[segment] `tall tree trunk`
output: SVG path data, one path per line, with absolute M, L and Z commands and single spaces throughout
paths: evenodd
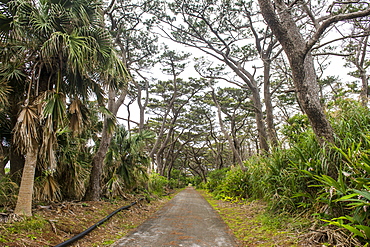
M 360 76 L 362 84 L 360 96 L 362 105 L 367 108 L 368 100 L 369 88 L 368 83 L 368 79 L 369 77 L 366 72 L 365 66 L 365 59 L 367 51 L 369 36 L 366 36 L 363 41 L 362 53 L 359 60 L 356 64 L 357 67 L 360 72 Z M 370 30 L 370 24 L 368 30 L 369 32 Z
M 100 200 L 101 190 L 101 179 L 103 171 L 103 166 L 105 157 L 110 145 L 112 134 L 107 129 L 107 120 L 105 120 L 104 123 L 101 140 L 100 143 L 98 150 L 94 156 L 92 162 L 92 168 L 88 187 L 86 191 L 86 193 L 84 197 L 84 200 L 89 201 L 96 201 Z
M 163 151 L 158 151 L 155 156 L 155 157 L 157 168 L 156 170 L 159 175 L 164 176 L 165 168 L 163 162 L 164 164 L 163 160 L 162 155 L 163 157 Z
M 148 104 L 149 100 L 149 84 L 148 80 L 139 73 L 138 74 L 144 79 L 145 83 L 145 100 L 143 104 L 142 101 L 142 90 L 139 84 L 134 80 L 133 81 L 134 84 L 138 91 L 137 98 L 137 102 L 139 109 L 139 118 L 140 116 L 139 123 L 139 132 L 143 130 L 144 129 L 145 115 L 145 110 Z
M 238 152 L 238 156 L 239 154 L 241 160 L 243 160 L 243 154 L 242 152 L 240 140 L 238 139 L 237 134 L 236 124 L 235 115 L 231 116 L 230 114 L 229 117 L 230 125 L 231 129 L 231 133 L 233 145 L 237 154 Z M 237 159 L 234 155 L 233 160 L 234 161 L 232 162 L 237 163 Z
M 156 153 L 155 158 L 156 156 L 156 161 L 158 173 L 162 176 L 166 175 L 165 174 L 166 167 L 167 163 L 165 162 L 164 161 L 164 153 L 167 146 L 169 142 L 174 131 L 174 127 L 170 127 L 168 131 L 164 140 L 162 140 L 162 142 Z M 171 126 L 175 126 L 175 123 L 177 119 L 177 113 L 172 119 L 170 125 Z
M 105 157 L 110 145 L 111 139 L 113 135 L 108 128 L 108 124 L 107 117 L 105 117 L 100 144 L 98 150 L 94 156 L 92 162 L 92 168 L 90 176 L 89 184 L 85 193 L 84 200 L 91 201 L 96 201 L 100 200 L 101 188 L 101 181 L 103 172 L 104 162 Z M 121 105 L 122 105 L 127 94 L 127 88 L 122 90 L 122 93 L 116 101 L 116 94 L 115 89 L 109 89 L 108 109 L 112 114 L 115 117 Z
M 326 117 L 323 109 L 320 103 L 319 96 L 319 90 L 313 59 L 310 50 L 307 50 L 307 44 L 300 32 L 298 27 L 293 18 L 290 11 L 283 1 L 274 1 L 275 6 L 272 4 L 271 0 L 258 0 L 263 17 L 282 46 L 288 58 L 292 72 L 293 81 L 296 88 L 299 102 L 307 115 L 314 131 L 320 142 L 328 141 L 333 142 L 334 140 L 333 131 L 329 122 Z M 274 6 L 277 7 L 278 14 L 275 13 Z
M 163 166 L 159 156 L 157 155 L 160 155 L 160 150 L 164 145 L 163 146 L 164 141 L 162 139 L 165 133 L 166 124 L 167 118 L 169 115 L 177 98 L 178 91 L 177 90 L 177 81 L 176 83 L 177 77 L 178 76 L 174 75 L 173 82 L 174 86 L 174 90 L 173 95 L 172 95 L 164 114 L 159 132 L 155 142 L 149 154 L 150 159 L 151 158 L 152 162 L 156 161 L 157 169 L 157 170 L 160 174 L 162 170 L 163 171 Z M 174 119 L 172 119 L 171 123 L 175 123 Z M 166 137 L 166 141 L 169 136 L 168 134 L 167 134 Z
M 317 81 L 316 72 L 314 68 L 314 64 L 313 59 L 311 54 L 307 54 L 303 59 L 300 57 L 293 58 L 292 61 L 291 66 L 294 65 L 294 69 L 292 68 L 293 75 L 293 79 L 295 86 L 297 90 L 298 98 L 300 102 L 302 107 L 307 115 L 310 121 L 312 127 L 314 131 L 320 142 L 328 141 L 329 142 L 334 142 L 334 136 L 332 128 L 325 114 L 320 102 L 319 93 L 319 89 Z
M 274 47 L 277 42 L 276 38 L 271 37 L 266 49 L 265 46 L 267 38 L 271 34 L 266 31 L 263 38 L 259 36 L 261 33 L 256 30 L 254 26 L 256 24 L 252 20 L 251 16 L 248 12 L 248 17 L 250 25 L 251 30 L 255 38 L 255 42 L 256 48 L 258 52 L 263 63 L 263 74 L 264 96 L 266 111 L 266 119 L 268 139 L 269 143 L 273 146 L 278 146 L 278 141 L 274 123 L 273 109 L 272 104 L 272 99 L 270 89 L 270 79 L 271 63 L 274 58 L 271 58 Z M 279 50 L 278 54 L 281 52 Z
M 218 117 L 221 130 L 228 141 L 230 149 L 232 150 L 233 156 L 236 160 L 236 163 L 241 166 L 243 165 L 243 161 L 240 155 L 237 151 L 234 144 L 232 139 L 225 128 L 222 120 L 221 109 L 221 108 L 216 98 L 213 87 L 212 89 L 212 97 L 215 104 L 217 108 Z
M 252 91 L 255 112 L 255 116 L 258 133 L 258 138 L 261 150 L 262 149 L 265 153 L 269 152 L 268 137 L 266 130 L 266 127 L 264 121 L 262 108 L 262 104 L 258 88 L 256 87 L 251 89 Z
M 36 142 L 37 141 L 33 141 L 32 145 L 27 152 L 26 155 L 25 165 L 23 169 L 23 173 L 21 181 L 20 189 L 18 194 L 18 198 L 16 206 L 14 213 L 18 215 L 32 216 L 32 200 L 34 184 L 34 180 L 37 161 L 37 156 L 38 146 Z
M 271 65 L 270 61 L 268 61 L 264 60 L 264 96 L 266 111 L 266 117 L 267 131 L 270 144 L 275 147 L 278 145 L 278 140 L 274 123 L 274 117 L 273 112 L 272 99 L 270 89 L 270 69 Z
M 361 71 L 361 78 L 362 86 L 360 95 L 361 99 L 361 102 L 364 107 L 367 107 L 368 101 L 368 96 L 369 92 L 368 85 L 368 74 L 367 76 L 366 71 Z
M 213 146 L 211 140 L 207 140 L 208 146 L 208 148 L 212 151 L 214 159 L 214 164 L 216 165 L 217 169 L 219 169 L 223 168 L 224 164 L 223 163 L 222 153 L 223 149 L 223 143 L 220 143 L 214 131 L 213 122 L 207 115 L 206 117 L 210 126 L 210 135 L 214 141 L 215 149 Z
M 266 131 L 266 127 L 264 121 L 261 99 L 259 89 L 255 80 L 252 74 L 242 67 L 241 67 L 239 63 L 230 58 L 225 57 L 223 61 L 246 83 L 247 88 L 251 90 L 252 94 L 252 98 L 255 114 L 255 118 L 257 127 L 258 135 L 258 139 L 260 148 L 265 152 L 269 152 L 269 146 L 267 140 L 268 140 L 268 136 Z

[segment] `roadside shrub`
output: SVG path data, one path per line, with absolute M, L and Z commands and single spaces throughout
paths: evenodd
M 180 170 L 176 169 L 172 169 L 171 172 L 171 179 L 169 179 L 169 182 L 168 187 L 172 189 L 179 188 L 184 188 L 188 184 L 186 175 Z
M 335 135 L 335 143 L 320 144 L 310 126 L 307 117 L 303 115 L 296 115 L 281 129 L 286 138 L 285 144 L 289 146 L 285 148 L 275 148 L 267 155 L 255 155 L 245 161 L 243 170 L 237 168 L 217 170 L 210 172 L 206 186 L 216 198 L 223 199 L 240 198 L 263 199 L 268 202 L 270 213 L 289 213 L 294 215 L 311 214 L 327 224 L 334 225 L 346 230 L 365 244 L 370 244 L 370 113 L 370 109 L 361 106 L 356 100 L 340 99 L 330 107 L 329 116 Z
M 219 182 L 218 186 L 214 189 L 212 193 L 215 197 L 217 199 L 244 199 L 248 197 L 247 193 L 248 181 L 247 173 L 241 170 L 241 168 L 237 167 L 238 168 L 233 168 L 226 172 L 225 177 Z
M 270 196 L 269 188 L 270 188 L 267 180 L 271 171 L 268 167 L 268 160 L 266 157 L 255 155 L 248 159 L 244 164 L 245 169 L 248 177 L 248 185 L 246 188 L 248 197 L 252 199 L 262 199 Z
M 208 180 L 206 184 L 206 189 L 212 192 L 217 189 L 218 185 L 219 187 L 220 185 L 225 178 L 227 173 L 230 169 L 231 168 L 221 168 L 223 169 L 214 170 L 208 173 Z
M 186 185 L 185 183 L 186 187 L 189 183 L 190 184 L 197 187 L 197 188 L 206 189 L 206 184 L 200 176 L 191 176 L 186 178 Z
M 153 173 L 149 175 L 148 186 L 149 193 L 152 193 L 159 196 L 165 194 L 165 189 L 169 182 L 167 178 L 159 175 L 160 174 L 154 173 Z

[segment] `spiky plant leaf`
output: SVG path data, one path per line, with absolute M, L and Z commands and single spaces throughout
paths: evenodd
M 45 118 L 49 118 L 49 116 L 52 120 L 54 125 L 54 129 L 58 129 L 56 128 L 62 127 L 65 117 L 66 113 L 65 100 L 66 100 L 64 94 L 60 92 L 59 93 L 55 92 L 51 92 L 46 94 L 46 102 L 45 106 L 43 110 L 43 114 Z
M 0 82 L 0 106 L 2 105 L 6 105 L 8 102 L 8 97 L 7 97 L 8 95 L 11 91 L 10 85 L 9 87 L 6 83 L 4 83 Z

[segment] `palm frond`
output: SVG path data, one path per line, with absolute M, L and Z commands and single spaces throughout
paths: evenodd
M 0 69 L 0 81 L 4 82 L 2 83 L 8 82 L 14 80 L 20 81 L 25 80 L 26 76 L 22 70 L 20 69 L 22 66 L 21 64 L 11 63 L 7 63 L 5 64 L 1 64 Z M 9 59 L 13 59 L 15 58 L 11 56 L 7 58 Z
M 22 108 L 18 116 L 17 122 L 14 129 L 14 134 L 15 136 L 14 141 L 22 150 L 26 151 L 32 147 L 32 140 L 39 140 L 38 128 L 40 120 L 39 118 L 38 109 L 37 105 L 26 105 L 22 107 Z
M 0 14 L 0 43 L 6 43 L 7 40 L 9 36 L 9 32 L 11 31 L 11 24 L 13 20 L 14 19 L 10 16 L 2 14 Z
M 114 198 L 118 196 L 125 196 L 124 189 L 124 181 L 122 181 L 122 179 L 118 174 L 114 173 L 113 173 L 112 177 L 107 181 L 103 188 L 104 194 L 109 198 Z
M 30 13 L 30 24 L 34 29 L 34 31 L 44 37 L 48 37 L 53 31 L 53 26 L 51 22 L 51 15 L 49 15 L 49 7 L 43 4 L 44 5 L 41 5 L 38 11 L 34 11 Z
M 59 128 L 57 127 L 62 126 L 65 119 L 66 111 L 66 102 L 65 96 L 64 94 L 60 92 L 59 93 L 52 91 L 50 91 L 46 93 L 46 103 L 43 112 L 44 117 L 47 118 L 51 117 L 52 120 L 54 124 L 55 124 L 54 129 Z
M 61 4 L 59 2 L 58 4 L 54 4 L 50 5 L 49 14 L 50 18 L 50 22 L 52 25 L 54 30 L 67 33 L 70 31 L 70 27 L 73 20 L 73 14 L 66 8 Z
M 60 187 L 52 173 L 45 172 L 47 173 L 36 180 L 35 187 L 35 198 L 40 201 L 60 201 L 62 197 L 61 195 L 61 191 Z
M 56 153 L 55 154 L 57 147 L 57 140 L 56 133 L 54 129 L 52 117 L 48 116 L 50 117 L 46 118 L 45 125 L 43 128 L 42 142 L 40 150 L 40 155 L 42 158 L 43 164 L 42 162 L 43 168 L 44 169 L 48 169 L 54 171 L 56 168 L 57 164 Z
M 68 56 L 68 62 L 72 71 L 72 72 L 76 73 L 78 70 L 84 74 L 89 70 L 91 71 L 92 68 L 91 63 L 96 60 L 96 56 L 93 49 L 88 44 L 89 37 L 80 36 L 74 33 L 72 33 L 68 38 L 66 45 Z
M 83 129 L 82 129 L 84 121 L 83 122 L 84 117 L 84 113 L 83 106 L 82 102 L 78 99 L 74 99 L 69 106 L 69 112 L 71 115 L 69 125 L 70 129 L 71 129 L 74 136 L 81 133 Z
M 66 47 L 67 43 L 68 43 L 69 35 L 65 33 L 61 32 L 53 32 L 50 36 L 50 38 L 48 39 L 42 44 L 41 49 L 41 53 L 42 59 L 46 62 L 52 67 L 53 67 L 53 62 L 56 57 L 62 56 L 66 56 L 66 50 L 61 48 Z
M 8 94 L 12 91 L 10 86 L 8 86 L 5 82 L 1 82 L 0 80 L 0 106 L 2 105 L 6 105 L 8 102 Z

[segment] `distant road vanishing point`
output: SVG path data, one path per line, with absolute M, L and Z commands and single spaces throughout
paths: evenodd
M 217 213 L 205 199 L 192 187 L 188 187 L 180 192 L 161 209 L 141 225 L 126 236 L 115 243 L 112 247 L 163 247 L 167 246 L 202 247 L 234 247 L 238 246 L 235 238 L 232 234 L 230 230 Z

